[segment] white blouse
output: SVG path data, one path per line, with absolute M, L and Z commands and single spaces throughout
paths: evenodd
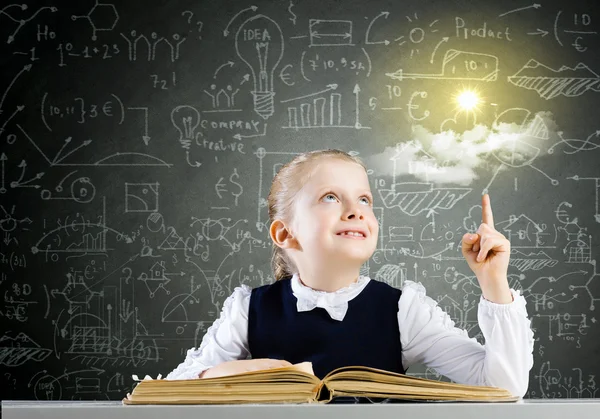
M 472 385 L 488 385 L 506 389 L 516 396 L 523 397 L 528 388 L 529 372 L 533 365 L 533 333 L 526 309 L 526 299 L 512 288 L 513 302 L 506 304 L 496 304 L 481 297 L 478 306 L 478 323 L 485 339 L 485 345 L 481 345 L 475 338 L 469 338 L 467 331 L 456 327 L 451 319 L 426 292 L 422 284 L 411 281 L 405 281 L 398 304 L 398 321 L 402 351 L 401 358 L 405 370 L 414 364 L 420 363 L 435 370 L 455 382 Z M 165 377 L 172 380 L 197 378 L 202 371 L 224 362 L 249 358 L 248 339 L 248 316 L 251 288 L 245 285 L 235 288 L 232 294 L 225 300 L 220 316 L 209 328 L 203 338 L 200 347 L 188 349 L 185 360 Z M 342 320 L 348 302 L 357 296 L 371 280 L 368 276 L 360 276 L 357 282 L 334 292 L 317 291 L 304 285 L 295 274 L 291 280 L 292 290 L 298 301 L 297 311 L 310 310 L 316 306 L 325 308 L 333 319 Z

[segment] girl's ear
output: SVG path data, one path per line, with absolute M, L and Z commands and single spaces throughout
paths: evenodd
M 276 245 L 281 248 L 288 248 L 295 247 L 297 243 L 295 239 L 284 223 L 280 220 L 276 220 L 271 223 L 270 230 L 269 230 L 271 238 Z

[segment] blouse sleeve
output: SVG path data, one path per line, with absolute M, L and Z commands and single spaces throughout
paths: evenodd
M 514 302 L 506 304 L 496 304 L 481 297 L 478 307 L 478 323 L 485 339 L 485 345 L 481 345 L 475 338 L 469 338 L 467 331 L 456 327 L 448 314 L 441 309 L 433 299 L 427 296 L 424 286 L 411 281 L 406 281 L 399 301 L 398 318 L 402 351 L 402 361 L 405 369 L 416 363 L 422 363 L 455 382 L 470 385 L 487 385 L 506 389 L 516 396 L 523 397 L 528 388 L 529 372 L 533 365 L 533 333 L 526 309 L 526 301 L 520 293 L 511 288 Z
M 205 334 L 198 349 L 192 348 L 188 350 L 185 360 L 167 375 L 166 379 L 173 380 L 198 378 L 199 374 L 208 369 L 223 362 L 240 359 L 246 359 L 249 354 L 247 339 L 248 327 L 248 316 L 251 288 L 245 285 L 235 288 L 233 292 L 224 302 L 220 317 L 214 321 Z

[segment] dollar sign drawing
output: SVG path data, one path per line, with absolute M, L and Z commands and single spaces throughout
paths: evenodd
M 229 179 L 231 183 L 237 185 L 239 188 L 239 192 L 237 193 L 232 192 L 232 194 L 235 198 L 235 205 L 237 206 L 238 201 L 238 197 L 242 194 L 243 189 L 242 185 L 237 182 L 236 183 L 233 179 L 235 175 L 236 178 L 239 178 L 239 175 L 237 173 L 237 169 L 234 169 L 234 173 L 231 175 Z

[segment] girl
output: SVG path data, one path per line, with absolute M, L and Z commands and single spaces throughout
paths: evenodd
M 479 282 L 482 292 L 478 308 L 478 321 L 486 342 L 485 347 L 459 328 L 426 292 L 420 283 L 405 281 L 401 290 L 359 274 L 361 266 L 374 254 L 378 240 L 378 223 L 373 210 L 373 200 L 365 166 L 359 159 L 339 150 L 320 150 L 299 155 L 282 167 L 274 178 L 268 198 L 270 236 L 273 242 L 272 267 L 276 282 L 252 289 L 245 285 L 236 288 L 225 301 L 220 316 L 207 331 L 199 348 L 188 349 L 186 359 L 168 375 L 167 379 L 208 378 L 311 361 L 316 375 L 320 378 L 340 366 L 361 365 L 403 373 L 413 364 L 421 363 L 460 384 L 501 386 L 520 398 L 527 392 L 529 372 L 533 364 L 533 335 L 527 315 L 525 298 L 509 287 L 507 277 L 511 243 L 495 229 L 488 195 L 484 195 L 482 201 L 482 223 L 475 234 L 465 234 L 462 239 L 462 253 Z

